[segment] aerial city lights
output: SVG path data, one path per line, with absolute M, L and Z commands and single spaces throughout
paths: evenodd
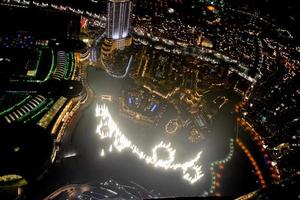
M 0 5 L 1 27 L 0 38 L 0 130 L 2 137 L 0 148 L 0 199 L 47 200 L 91 199 L 105 198 L 138 200 L 143 199 L 210 197 L 231 195 L 238 199 L 260 198 L 277 199 L 279 195 L 289 199 L 299 199 L 298 185 L 300 174 L 299 160 L 300 142 L 299 127 L 300 115 L 299 102 L 300 90 L 298 82 L 300 71 L 300 32 L 297 5 L 291 1 L 281 3 L 279 10 L 276 3 L 270 1 L 256 2 L 213 0 L 193 0 L 189 1 L 167 0 L 78 0 L 74 1 L 26 0 L 1 0 Z
M 145 161 L 146 163 L 155 167 L 162 168 L 166 170 L 182 170 L 182 178 L 192 184 L 200 180 L 203 175 L 201 168 L 201 165 L 198 164 L 202 151 L 198 152 L 194 158 L 189 161 L 182 163 L 175 163 L 176 151 L 171 145 L 171 143 L 166 143 L 162 141 L 158 144 L 153 147 L 151 157 L 142 151 L 125 136 L 119 129 L 113 120 L 110 114 L 107 106 L 103 104 L 104 105 L 96 105 L 96 117 L 99 118 L 99 123 L 96 130 L 96 133 L 99 134 L 101 141 L 108 138 L 113 140 L 111 146 L 110 144 L 108 152 L 112 152 L 113 147 L 119 152 L 128 149 L 140 159 Z M 160 153 L 158 153 L 162 151 L 168 152 L 166 158 L 162 158 Z M 105 156 L 105 151 L 103 148 L 100 153 L 101 157 Z

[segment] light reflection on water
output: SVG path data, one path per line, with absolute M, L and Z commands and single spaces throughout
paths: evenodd
M 119 109 L 117 105 L 113 103 L 108 105 L 110 112 L 114 118 L 114 120 L 122 132 L 131 140 L 145 152 L 150 152 L 146 155 L 151 155 L 151 149 L 162 140 L 167 143 L 171 142 L 172 146 L 176 147 L 176 155 L 178 154 L 181 163 L 190 159 L 200 151 L 204 151 L 199 163 L 203 165 L 201 169 L 204 175 L 200 180 L 191 185 L 178 174 L 178 171 L 167 171 L 162 168 L 154 168 L 142 162 L 135 156 L 133 156 L 128 148 L 117 154 L 113 153 L 117 150 L 106 141 L 101 141 L 96 131 L 99 119 L 95 118 L 95 108 L 98 101 L 95 101 L 91 106 L 84 111 L 75 131 L 73 144 L 76 144 L 77 152 L 83 156 L 78 167 L 82 170 L 81 177 L 86 181 L 94 180 L 103 181 L 113 178 L 117 180 L 131 180 L 143 185 L 147 186 L 167 196 L 171 195 L 178 196 L 188 196 L 201 195 L 210 188 L 211 180 L 211 176 L 209 168 L 209 163 L 215 160 L 226 157 L 228 150 L 228 139 L 214 133 L 204 144 L 192 145 L 187 146 L 188 142 L 183 140 L 186 133 L 183 132 L 173 137 L 168 136 L 162 132 L 155 133 L 156 129 L 146 128 L 118 116 Z M 110 94 L 114 96 L 119 96 L 122 90 L 131 86 L 131 80 L 123 79 L 114 79 L 105 74 L 105 72 L 89 68 L 88 77 L 89 84 L 97 94 Z

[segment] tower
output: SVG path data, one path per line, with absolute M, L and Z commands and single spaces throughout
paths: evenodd
M 130 21 L 132 6 L 131 0 L 108 0 L 107 11 L 107 20 L 106 37 L 103 42 L 101 47 L 100 60 L 100 65 L 107 73 L 113 77 L 118 78 L 122 78 L 126 77 L 132 61 L 132 55 L 125 53 L 124 49 L 132 44 L 132 37 L 129 36 Z
M 132 4 L 130 0 L 109 0 L 107 10 L 108 8 L 107 21 L 107 36 L 109 39 L 118 40 L 126 38 L 128 36 L 130 25 L 130 18 L 131 14 Z

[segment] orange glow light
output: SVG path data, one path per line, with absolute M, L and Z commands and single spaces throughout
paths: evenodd
M 208 7 L 207 5 L 207 9 L 210 11 L 215 11 L 216 9 L 214 6 L 210 5 Z

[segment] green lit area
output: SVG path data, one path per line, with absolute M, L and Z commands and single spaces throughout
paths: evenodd
M 71 52 L 67 54 L 67 56 L 65 66 L 66 71 L 65 72 L 64 79 L 68 80 L 70 79 L 74 69 L 75 60 L 74 55 L 74 53 L 71 53 Z
M 49 111 L 54 103 L 59 97 L 56 95 L 45 95 L 45 87 L 52 81 L 66 81 L 70 80 L 75 70 L 75 57 L 74 52 L 60 50 L 54 47 L 52 43 L 47 40 L 42 40 L 28 33 L 17 33 L 15 34 L 5 34 L 1 37 L 5 38 L 0 43 L 0 48 L 2 44 L 5 48 L 0 51 L 0 57 L 7 58 L 3 64 L 3 75 L 7 81 L 7 89 L 4 88 L 4 92 L 0 97 L 0 117 L 9 123 L 18 122 L 25 123 L 33 123 L 39 121 L 47 111 Z M 50 121 L 55 118 L 58 110 L 51 117 Z M 14 71 L 4 69 L 13 67 Z M 23 45 L 27 45 L 27 49 L 23 49 Z M 58 90 L 61 87 L 56 87 L 52 89 Z M 54 83 L 59 85 L 59 82 Z
M 14 95 L 2 95 L 1 98 L 1 105 L 2 105 L 1 109 L 0 117 L 4 115 L 9 112 L 10 112 L 15 109 L 21 105 L 31 97 L 30 95 L 22 95 L 18 96 Z M 10 107 L 9 107 L 10 105 L 14 105 Z

